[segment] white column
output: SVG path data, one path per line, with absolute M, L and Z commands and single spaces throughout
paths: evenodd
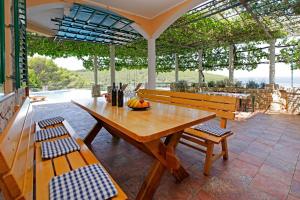
M 97 85 L 98 83 L 98 67 L 97 58 L 95 55 L 93 59 L 94 69 L 94 84 Z
M 115 81 L 115 47 L 114 45 L 110 45 L 110 72 L 111 80 L 110 78 L 111 86 L 112 86 Z
M 178 59 L 178 55 L 179 54 L 175 53 L 175 82 L 178 82 L 179 80 L 179 66 Z
M 94 85 L 92 87 L 92 96 L 95 97 L 99 97 L 101 95 L 100 92 L 101 94 L 100 89 L 100 85 L 98 83 L 98 74 L 99 64 L 97 60 L 97 56 L 94 56 L 93 58 L 93 62 L 94 68 L 93 66 L 94 72 Z
M 201 48 L 198 52 L 198 80 L 199 84 L 203 83 L 204 82 L 203 67 L 203 51 Z
M 155 89 L 156 87 L 156 54 L 155 39 L 151 39 L 153 38 L 149 39 L 148 40 L 148 86 L 147 84 L 148 89 Z
M 270 64 L 269 69 L 269 84 L 274 84 L 275 82 L 275 46 L 276 40 L 271 40 L 269 44 L 270 44 L 269 49 L 269 60 Z
M 229 80 L 230 84 L 233 84 L 234 82 L 234 45 L 230 45 L 229 50 L 229 64 L 228 68 L 229 72 Z

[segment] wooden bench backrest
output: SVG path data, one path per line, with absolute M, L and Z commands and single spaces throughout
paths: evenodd
M 183 106 L 195 108 L 208 111 L 215 112 L 218 117 L 226 119 L 235 119 L 235 113 L 237 105 L 237 99 L 233 97 L 223 96 L 217 96 L 202 94 L 189 93 L 157 90 L 140 89 L 138 92 L 138 96 L 147 99 L 154 101 L 165 103 L 173 104 Z
M 0 137 L 0 169 L 2 185 L 6 186 L 5 190 L 8 190 L 9 195 L 13 198 L 22 197 L 26 199 L 32 199 L 33 189 L 34 150 L 34 140 L 32 132 L 34 131 L 34 124 L 32 120 L 32 107 L 28 98 L 27 98 L 22 105 L 13 118 Z M 26 186 L 31 188 L 29 195 L 24 193 Z

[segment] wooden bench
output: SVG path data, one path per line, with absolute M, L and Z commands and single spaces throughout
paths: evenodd
M 35 124 L 33 121 L 33 113 L 29 98 L 27 98 L 23 104 L 10 121 L 8 125 L 0 136 L 0 187 L 5 199 L 35 199 L 40 200 L 49 199 L 49 181 L 53 177 L 87 165 L 94 164 L 99 162 L 91 151 L 87 147 L 80 138 L 78 138 L 69 124 L 65 121 L 63 122 L 69 133 L 74 136 L 81 147 L 80 152 L 75 152 L 49 160 L 42 160 L 41 153 L 40 144 L 34 142 Z M 126 195 L 117 184 L 113 181 L 118 191 L 118 195 L 112 199 L 127 199 Z M 65 138 L 70 136 L 61 136 Z
M 232 120 L 235 118 L 235 113 L 238 103 L 238 99 L 233 97 L 221 96 L 216 96 L 201 94 L 189 93 L 166 91 L 158 90 L 154 90 L 140 89 L 138 92 L 138 96 L 152 101 L 156 101 L 169 104 L 173 104 L 181 106 L 190 107 L 208 111 L 215 112 L 216 116 L 220 118 L 220 128 L 226 128 L 228 118 Z M 232 132 L 226 134 L 220 137 L 197 130 L 191 127 L 191 128 L 186 129 L 181 139 L 180 143 L 205 153 L 206 155 L 205 163 L 204 168 L 204 174 L 209 176 L 210 169 L 214 160 L 215 161 L 222 156 L 224 160 L 228 160 L 228 156 L 227 137 L 233 134 Z M 218 154 L 214 154 L 214 144 L 221 144 L 222 151 Z

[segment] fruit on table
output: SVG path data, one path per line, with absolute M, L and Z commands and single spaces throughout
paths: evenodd
M 144 100 L 144 99 L 133 98 L 127 101 L 127 106 L 133 108 L 143 108 L 150 107 L 150 103 Z

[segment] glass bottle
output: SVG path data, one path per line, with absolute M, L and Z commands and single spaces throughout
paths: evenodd
M 116 83 L 113 83 L 112 92 L 111 91 L 112 99 L 112 106 L 116 106 L 117 104 L 117 90 L 115 84 Z
M 118 94 L 118 107 L 123 107 L 123 103 L 124 99 L 123 100 L 124 94 L 122 88 L 122 84 L 121 82 L 119 87 Z

